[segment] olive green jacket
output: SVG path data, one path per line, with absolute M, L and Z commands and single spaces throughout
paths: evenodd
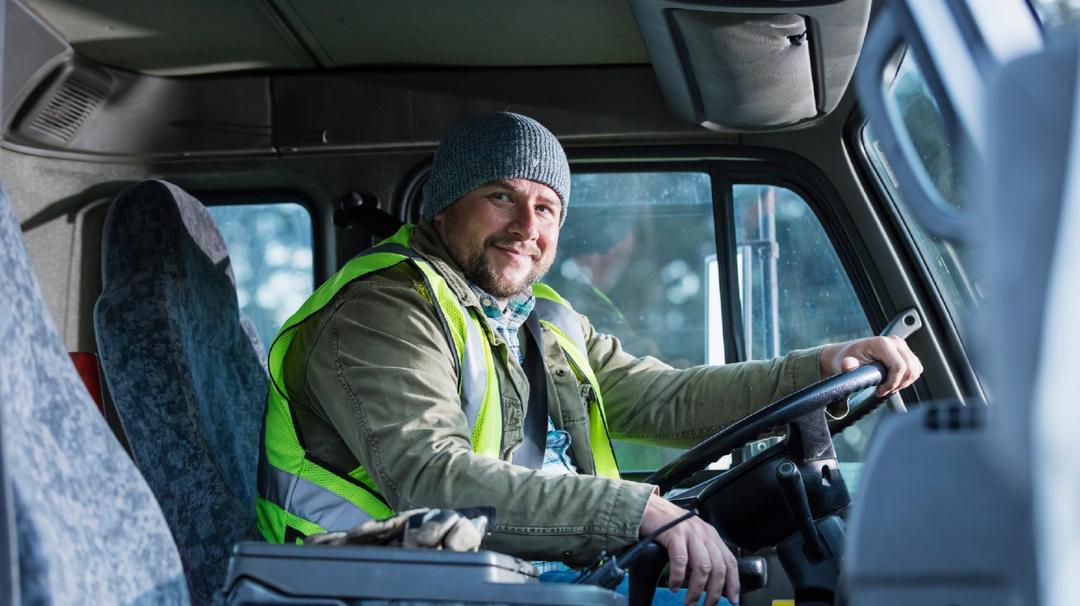
M 523 557 L 581 563 L 592 559 L 602 550 L 614 551 L 635 541 L 652 486 L 593 476 L 593 456 L 589 447 L 585 393 L 556 342 L 545 330 L 544 351 L 548 372 L 549 413 L 555 426 L 571 434 L 571 452 L 582 475 L 557 476 L 516 466 L 507 461 L 523 439 L 523 421 L 529 388 L 524 371 L 494 330 L 487 334 L 496 354 L 496 373 L 501 387 L 503 430 L 501 460 L 474 453 L 458 393 L 452 353 L 419 274 L 407 262 L 349 284 L 313 319 L 299 330 L 286 356 L 284 368 L 301 440 L 311 457 L 345 473 L 362 464 L 393 508 L 494 506 L 498 513 L 485 547 Z M 599 382 L 612 437 L 687 448 L 763 405 L 819 379 L 818 350 L 797 351 L 779 360 L 677 370 L 652 357 L 638 358 L 622 350 L 617 338 L 596 332 L 584 316 L 580 317 L 590 362 Z M 464 305 L 481 312 L 478 300 L 429 223 L 417 227 L 412 245 L 441 274 Z

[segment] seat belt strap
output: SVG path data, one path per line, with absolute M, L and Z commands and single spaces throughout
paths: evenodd
M 533 469 L 542 469 L 546 447 L 548 411 L 547 406 L 547 375 L 541 347 L 541 333 L 538 315 L 534 313 L 529 315 L 524 324 L 526 329 L 525 350 L 523 368 L 529 383 L 529 395 L 523 428 L 524 438 L 523 443 L 514 453 L 512 460 L 514 464 Z

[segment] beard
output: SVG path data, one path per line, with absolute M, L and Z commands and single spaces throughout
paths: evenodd
M 545 257 L 534 244 L 528 244 L 523 252 L 533 260 L 532 269 L 522 278 L 515 280 L 500 274 L 487 259 L 488 250 L 499 246 L 516 250 L 522 250 L 522 242 L 512 238 L 490 236 L 481 242 L 469 241 L 462 235 L 462 230 L 458 229 L 457 217 L 448 214 L 443 232 L 443 240 L 452 258 L 461 268 L 466 278 L 487 293 L 499 299 L 507 299 L 525 291 L 540 279 L 548 270 L 552 264 L 554 255 Z

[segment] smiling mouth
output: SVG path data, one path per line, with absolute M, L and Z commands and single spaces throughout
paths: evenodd
M 531 251 L 517 250 L 497 245 L 493 245 L 492 247 L 512 258 L 527 258 L 531 260 L 535 260 L 536 254 Z

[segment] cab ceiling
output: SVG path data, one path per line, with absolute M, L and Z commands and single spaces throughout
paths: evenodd
M 697 141 L 708 135 L 809 128 L 833 111 L 846 91 L 866 32 L 870 0 L 8 0 L 4 59 L 3 144 L 10 148 L 91 158 L 188 158 L 206 155 L 314 153 L 431 146 L 449 125 L 474 113 L 510 109 L 536 117 L 564 140 L 596 143 Z
M 649 59 L 627 0 L 154 0 L 26 0 L 26 4 L 52 25 L 78 54 L 102 64 L 159 76 L 193 75 L 244 70 L 318 69 L 352 66 L 405 65 L 482 67 L 647 64 Z

